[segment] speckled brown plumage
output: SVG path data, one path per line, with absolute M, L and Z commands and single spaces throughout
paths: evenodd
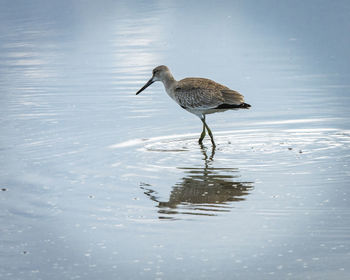
M 179 105 L 187 109 L 214 109 L 221 105 L 225 104 L 234 105 L 239 105 L 244 103 L 244 99 L 242 95 L 236 91 L 231 90 L 227 87 L 213 81 L 209 79 L 201 78 L 186 78 L 177 82 L 174 91 L 175 98 Z
M 227 110 L 247 109 L 251 107 L 250 105 L 244 102 L 244 98 L 242 94 L 225 86 L 208 79 L 202 78 L 186 78 L 179 81 L 176 81 L 167 66 L 162 65 L 153 69 L 153 73 L 152 78 L 135 94 L 138 94 L 156 81 L 162 81 L 169 96 L 180 105 L 184 109 L 198 116 L 203 121 L 203 129 L 199 141 L 201 144 L 205 134 L 205 129 L 208 131 L 213 145 L 215 148 L 215 143 L 211 131 L 205 121 L 205 115 L 217 112 L 221 112 Z

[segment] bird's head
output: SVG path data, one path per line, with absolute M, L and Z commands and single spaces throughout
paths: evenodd
M 169 75 L 170 71 L 168 67 L 164 65 L 160 65 L 162 66 L 158 66 L 152 70 L 152 78 L 135 94 L 137 95 L 143 91 L 145 89 L 152 84 L 157 81 L 164 81 L 167 75 Z

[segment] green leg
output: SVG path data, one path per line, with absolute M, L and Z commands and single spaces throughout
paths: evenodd
M 210 129 L 206 123 L 205 121 L 205 117 L 203 114 L 203 117 L 201 119 L 203 123 L 204 128 L 202 129 L 206 128 L 211 139 L 211 140 L 213 147 L 216 147 L 216 145 L 214 141 L 213 135 Z M 202 133 L 203 135 L 203 132 Z M 202 135 L 201 136 L 202 138 Z M 204 139 L 204 136 L 203 137 Z M 201 141 L 201 138 L 200 139 Z
M 205 125 L 207 129 L 209 136 L 210 136 L 213 147 L 216 147 L 216 145 L 214 141 L 213 135 L 210 129 L 206 123 L 205 124 Z
M 202 142 L 206 134 L 205 130 L 205 126 L 203 122 L 203 129 L 198 142 L 200 143 L 198 144 L 202 144 Z

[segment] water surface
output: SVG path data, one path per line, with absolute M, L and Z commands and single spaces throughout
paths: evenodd
M 116 1 L 61 1 L 55 2 L 37 1 L 4 1 L 0 13 L 0 120 L 1 124 L 0 145 L 0 208 L 1 212 L 0 275 L 2 279 L 313 279 L 349 279 L 350 235 L 349 178 L 350 151 L 349 100 L 350 88 L 349 47 L 350 7 L 348 1 L 295 1 L 288 3 L 277 1 L 202 1 L 200 6 L 196 1 Z M 207 119 L 218 145 L 214 151 L 207 137 L 201 147 L 197 142 L 202 128 L 201 122 L 169 99 L 160 83 L 155 84 L 136 97 L 135 92 L 149 79 L 153 68 L 160 64 L 168 65 L 177 79 L 192 76 L 211 78 L 243 93 L 252 109 L 211 115 Z

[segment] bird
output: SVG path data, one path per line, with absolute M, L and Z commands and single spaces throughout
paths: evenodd
M 212 132 L 206 122 L 206 115 L 218 112 L 222 112 L 227 110 L 248 109 L 252 106 L 244 102 L 244 96 L 238 92 L 209 79 L 189 77 L 178 81 L 176 81 L 168 67 L 164 65 L 161 65 L 154 68 L 152 72 L 152 76 L 147 83 L 136 92 L 136 96 L 148 87 L 155 82 L 160 81 L 162 82 L 168 95 L 179 105 L 184 109 L 200 118 L 202 122 L 203 126 L 202 132 L 198 141 L 201 146 L 207 130 L 210 137 L 213 148 L 216 146 Z

